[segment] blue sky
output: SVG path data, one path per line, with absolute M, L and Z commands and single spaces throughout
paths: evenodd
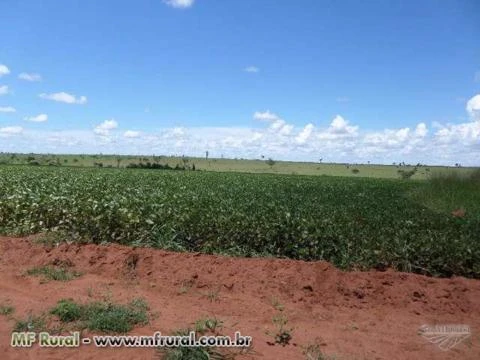
M 340 161 L 389 163 L 397 161 L 480 165 L 480 3 L 476 1 L 337 1 L 219 0 L 55 1 L 2 0 L 0 9 L 0 151 L 40 152 L 143 153 L 202 155 L 208 149 L 212 155 L 258 158 L 262 155 L 279 159 Z

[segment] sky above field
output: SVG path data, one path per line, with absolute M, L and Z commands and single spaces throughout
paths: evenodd
M 141 154 L 203 156 L 208 149 L 210 157 L 267 158 L 290 160 L 336 162 L 414 163 L 480 165 L 480 4 L 478 0 L 369 1 L 273 0 L 143 0 L 130 1 L 28 0 L 1 0 L 0 5 L 0 151 L 11 152 Z

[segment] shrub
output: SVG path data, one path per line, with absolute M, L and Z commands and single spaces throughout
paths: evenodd
M 398 173 L 402 179 L 407 180 L 411 178 L 417 171 L 417 167 L 413 168 L 415 169 L 409 170 L 398 170 Z
M 62 322 L 70 322 L 75 321 L 80 319 L 82 315 L 82 307 L 71 300 L 67 299 L 62 299 L 57 303 L 56 307 L 51 310 L 50 313 L 58 316 Z
M 271 167 L 273 167 L 276 163 L 272 158 L 268 158 L 270 159 L 266 160 L 266 164 L 270 166 Z
M 31 269 L 27 271 L 27 275 L 39 276 L 43 276 L 46 280 L 64 281 L 68 281 L 80 276 L 80 273 L 75 272 L 64 268 L 57 268 L 50 266 L 44 266 L 40 267 L 36 267 Z

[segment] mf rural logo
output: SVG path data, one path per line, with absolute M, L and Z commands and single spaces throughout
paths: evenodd
M 471 336 L 471 331 L 470 326 L 461 324 L 462 325 L 456 325 L 424 325 L 420 327 L 419 332 L 422 336 L 432 343 L 436 344 L 442 351 L 446 351 L 451 349 L 466 339 Z

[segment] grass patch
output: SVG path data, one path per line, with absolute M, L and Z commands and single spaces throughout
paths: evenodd
M 69 281 L 79 277 L 81 273 L 74 271 L 61 267 L 59 268 L 51 266 L 43 266 L 41 267 L 37 267 L 27 270 L 27 275 L 38 276 L 42 276 L 45 280 L 64 281 Z
M 267 335 L 274 337 L 275 344 L 279 344 L 285 346 L 289 344 L 291 339 L 292 339 L 292 335 L 293 329 L 286 327 L 288 320 L 286 316 L 282 313 L 273 316 L 272 321 L 276 328 L 275 332 L 267 331 Z
M 277 310 L 279 311 L 283 311 L 284 310 L 284 306 L 277 297 L 272 297 L 271 302 L 272 306 Z
M 246 348 L 235 351 L 229 348 L 205 347 L 192 347 L 178 346 L 180 347 L 157 348 L 157 352 L 161 359 L 166 360 L 234 360 L 238 355 L 251 352 L 251 348 Z M 222 327 L 223 322 L 215 318 L 203 318 L 205 319 L 200 319 L 195 322 L 195 329 L 191 329 L 189 328 L 176 331 L 173 335 L 182 336 L 189 336 L 190 332 L 194 331 L 198 334 L 203 335 L 220 335 L 217 331 L 218 328 Z
M 310 344 L 304 348 L 303 353 L 305 357 L 305 360 L 339 360 L 338 356 L 332 355 L 326 355 L 322 350 L 320 345 L 318 344 Z
M 234 356 L 229 355 L 225 354 L 218 349 L 210 347 L 175 347 L 171 348 L 159 348 L 158 351 L 159 354 L 163 360 L 227 360 L 234 359 Z M 177 332 L 176 331 L 175 335 L 184 336 L 188 336 L 190 330 L 181 330 Z
M 454 210 L 463 209 L 465 214 L 461 216 L 480 219 L 480 169 L 469 172 L 440 171 L 432 172 L 429 176 L 428 181 L 413 192 L 414 199 L 432 209 L 450 215 Z
M 43 316 L 39 316 L 31 315 L 31 314 L 24 320 L 17 320 L 13 331 L 16 332 L 36 332 L 45 331 L 46 329 L 46 324 L 45 317 Z
M 148 306 L 144 300 L 140 299 L 136 299 L 126 305 L 121 305 L 106 301 L 100 302 L 94 302 L 86 304 L 79 304 L 69 299 L 64 299 L 59 301 L 55 307 L 49 313 L 58 316 L 61 322 L 69 323 L 73 323 L 80 328 L 86 328 L 92 331 L 99 331 L 109 333 L 126 333 L 132 330 L 135 325 L 139 324 L 143 325 L 148 323 L 148 313 L 147 315 Z
M 1 304 L 0 307 L 0 315 L 7 316 L 11 315 L 15 310 L 16 309 L 12 306 L 7 304 Z
M 216 333 L 218 329 L 223 327 L 223 322 L 216 318 L 204 318 L 197 320 L 195 323 L 195 331 L 199 333 L 205 333 L 209 331 L 212 332 Z

